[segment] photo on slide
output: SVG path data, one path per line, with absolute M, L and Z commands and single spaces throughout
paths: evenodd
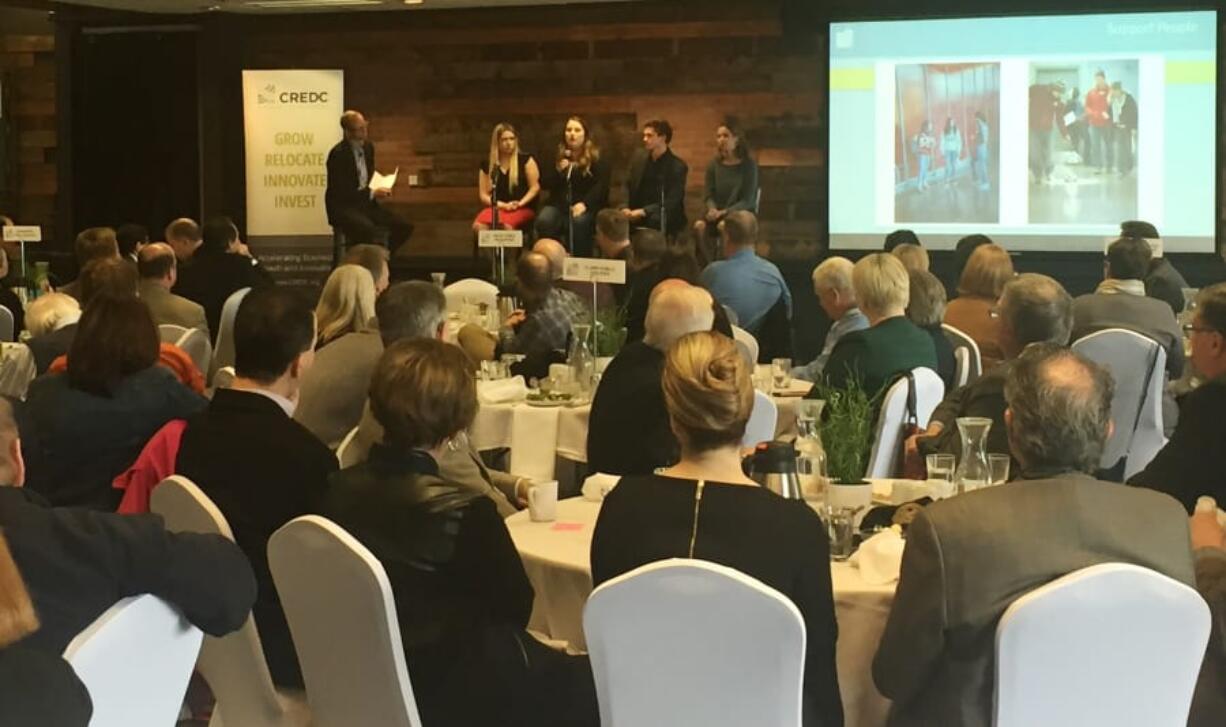
M 1136 59 L 1048 61 L 1029 65 L 1029 222 L 1033 224 L 1113 224 L 1138 216 L 1138 183 L 1135 166 L 1139 143 L 1145 143 L 1138 130 L 1138 104 L 1145 100 L 1137 98 L 1139 63 Z
M 894 222 L 903 223 L 995 223 L 999 221 L 999 167 L 1000 65 L 996 63 L 933 63 L 895 65 L 895 157 Z

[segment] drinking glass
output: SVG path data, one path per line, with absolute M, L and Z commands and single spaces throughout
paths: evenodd
M 434 272 L 430 274 L 434 284 L 441 289 L 445 287 L 444 286 L 446 276 L 446 272 Z
M 838 562 L 847 560 L 853 552 L 854 520 L 855 509 L 843 507 L 825 507 L 830 544 L 830 554 L 831 560 Z
M 1010 462 L 1010 455 L 1006 454 L 989 454 L 988 457 L 990 480 L 990 485 L 998 485 L 1007 482 L 1009 478 Z
M 941 498 L 952 494 L 954 475 L 956 464 L 955 456 L 951 454 L 931 454 L 926 456 L 927 481 L 933 485 L 934 494 Z
M 792 360 L 789 358 L 774 358 L 771 363 L 771 373 L 775 390 L 785 390 L 789 388 L 791 383 L 791 376 Z

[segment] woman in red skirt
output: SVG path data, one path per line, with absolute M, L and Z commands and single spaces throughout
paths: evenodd
M 498 220 L 498 228 L 507 230 L 522 229 L 536 218 L 534 207 L 540 191 L 540 173 L 536 160 L 529 154 L 519 152 L 517 133 L 510 123 L 500 123 L 493 130 L 488 161 L 483 161 L 479 169 L 479 197 L 484 207 L 473 222 L 473 229 L 478 232 L 493 228 L 493 192 L 495 185 L 492 180 L 496 180 Z

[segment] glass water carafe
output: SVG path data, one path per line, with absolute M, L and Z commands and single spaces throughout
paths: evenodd
M 992 419 L 978 417 L 960 417 L 956 421 L 961 439 L 961 458 L 956 468 L 954 478 L 958 494 L 971 491 L 987 486 L 991 481 L 986 446 L 987 437 L 992 425 Z
M 590 394 L 595 370 L 595 359 L 590 347 L 591 326 L 587 324 L 574 324 L 572 328 L 572 340 L 567 362 L 572 372 L 572 380 L 579 390 L 580 395 Z
M 798 401 L 797 412 L 797 438 L 795 444 L 796 451 L 797 471 L 801 492 L 804 499 L 819 502 L 824 501 L 827 480 L 826 457 L 821 437 L 819 424 L 825 401 L 819 400 Z

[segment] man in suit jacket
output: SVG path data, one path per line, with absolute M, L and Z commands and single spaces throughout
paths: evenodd
M 199 329 L 212 339 L 203 306 L 171 292 L 177 280 L 177 263 L 173 248 L 165 243 L 159 242 L 142 247 L 137 254 L 137 266 L 140 278 L 138 290 L 140 297 L 149 309 L 156 325 L 166 324 Z
M 189 419 L 177 454 L 176 471 L 192 480 L 214 501 L 231 526 L 236 542 L 253 564 L 260 590 L 253 611 L 272 677 L 279 686 L 302 686 L 302 680 L 288 627 L 269 570 L 266 551 L 269 536 L 289 520 L 313 512 L 326 487 L 327 476 L 338 468 L 335 459 L 327 447 L 291 418 L 302 379 L 314 357 L 315 321 L 311 308 L 290 291 L 267 287 L 254 290 L 239 305 L 234 330 L 236 378 L 231 388 L 218 390 L 205 412 Z
M 642 136 L 644 150 L 632 159 L 628 181 L 628 203 L 622 212 L 634 228 L 652 228 L 673 236 L 687 226 L 684 202 L 686 181 L 688 174 L 688 165 L 673 153 L 670 147 L 673 132 L 670 124 L 663 120 L 651 120 L 644 125 Z
M 989 727 L 993 722 L 995 633 L 1001 615 L 1016 598 L 1067 573 L 1104 562 L 1127 562 L 1146 567 L 1195 587 L 1187 514 L 1170 496 L 1092 479 L 1111 429 L 1110 410 L 1113 386 L 1109 372 L 1070 350 L 1053 344 L 1035 344 L 1013 363 L 1006 386 L 1008 437 L 1024 481 L 979 490 L 935 503 L 924 510 L 910 526 L 894 603 L 873 664 L 874 681 L 882 694 L 893 700 L 890 725 L 951 725 Z
M 215 335 L 219 333 L 221 312 L 225 302 L 233 293 L 243 288 L 253 288 L 272 284 L 272 277 L 252 255 L 248 247 L 239 238 L 238 229 L 229 217 L 215 217 L 206 222 L 203 233 L 203 241 L 190 260 L 178 268 L 178 277 L 174 292 L 201 305 L 204 309 L 208 327 Z
M 1218 727 L 1226 710 L 1226 534 L 1217 519 L 1217 513 L 1212 509 L 1193 514 L 1190 525 L 1193 549 L 1195 553 L 1196 587 L 1211 609 L 1211 634 L 1188 718 L 1188 727 Z
M 0 398 L 0 528 L 24 580 L 41 625 L 39 629 L 19 642 L 20 646 L 59 656 L 74 637 L 120 599 L 149 592 L 174 604 L 194 624 L 210 635 L 221 636 L 242 626 L 256 596 L 252 569 L 240 550 L 222 536 L 167 532 L 160 517 L 153 515 L 120 515 L 75 508 L 53 508 L 39 495 L 24 488 L 25 472 L 18 429 L 8 402 Z
M 1133 476 L 1129 483 L 1152 488 L 1173 495 L 1191 512 L 1198 497 L 1207 494 L 1226 506 L 1226 436 L 1226 347 L 1226 282 L 1202 289 L 1198 297 L 1197 309 L 1189 330 L 1192 347 L 1191 359 L 1194 369 L 1206 381 L 1182 400 L 1178 424 L 1168 443 L 1141 472 Z
M 1185 307 L 1184 289 L 1191 287 L 1185 278 L 1163 255 L 1163 242 L 1158 231 L 1154 225 L 1148 222 L 1136 220 L 1122 222 L 1120 236 L 1144 239 L 1150 245 L 1152 254 L 1148 270 L 1144 279 L 1145 294 L 1149 297 L 1164 301 L 1171 307 L 1173 313 L 1178 316 L 1182 313 Z
M 374 145 L 368 140 L 368 122 L 360 112 L 350 110 L 343 113 L 340 122 L 344 136 L 329 152 L 326 165 L 328 179 L 325 200 L 329 224 L 343 231 L 349 245 L 374 243 L 378 227 L 387 229 L 387 245 L 393 253 L 410 238 L 413 230 L 412 225 L 380 205 L 378 200 L 390 197 L 391 190 L 370 188 L 370 181 L 376 170 Z
M 74 242 L 74 252 L 78 266 L 78 277 L 68 284 L 59 287 L 59 291 L 75 298 L 80 302 L 85 303 L 80 289 L 82 282 L 81 278 L 87 265 L 94 260 L 116 258 L 120 257 L 116 230 L 106 227 L 92 227 L 79 233 Z

